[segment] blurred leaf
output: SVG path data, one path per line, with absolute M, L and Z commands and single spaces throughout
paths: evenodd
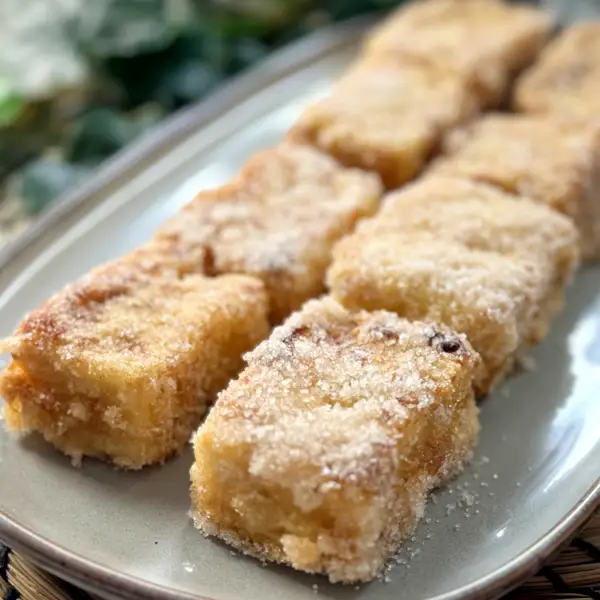
M 235 38 L 231 39 L 219 34 L 215 29 L 212 29 L 202 34 L 198 33 L 201 48 L 199 53 L 194 55 L 204 60 L 215 69 L 224 73 L 228 70 L 231 59 L 232 44 L 235 43 Z
M 65 149 L 65 158 L 69 161 L 92 164 L 98 163 L 116 152 L 135 137 L 130 123 L 120 113 L 110 109 L 95 109 L 83 116 L 76 122 L 72 133 Z
M 231 59 L 229 45 L 209 46 L 216 39 L 212 36 L 203 36 L 196 30 L 190 30 L 178 37 L 170 47 L 160 52 L 145 54 L 130 58 L 120 58 L 107 61 L 106 68 L 109 75 L 114 78 L 125 91 L 128 98 L 128 105 L 132 106 L 149 101 L 159 102 L 166 110 L 173 110 L 201 97 L 223 79 L 225 70 Z
M 315 14 L 320 23 L 325 13 L 318 11 L 310 13 L 304 18 L 286 27 L 280 29 L 271 36 L 269 38 L 270 45 L 276 48 L 279 47 L 284 46 L 294 41 L 311 33 L 314 29 Z
M 132 141 L 163 116 L 158 112 L 151 119 L 149 114 L 145 113 L 143 118 L 128 116 L 113 109 L 103 108 L 93 110 L 81 117 L 76 123 L 72 133 L 65 146 L 65 157 L 67 161 L 88 165 L 95 165 L 109 157 Z
M 17 192 L 26 211 L 30 214 L 35 214 L 41 211 L 83 179 L 90 172 L 87 168 L 73 165 L 50 159 L 41 159 L 27 165 L 16 177 L 17 181 Z
M 88 65 L 65 34 L 65 27 L 68 21 L 79 12 L 86 10 L 87 3 L 83 0 L 0 0 L 0 22 L 2 29 L 0 40 L 0 79 L 6 82 L 20 97 L 27 99 L 46 99 L 63 89 L 81 87 L 86 84 L 89 73 Z
M 326 12 L 332 20 L 340 20 L 345 19 L 374 10 L 376 8 L 374 0 L 324 0 L 319 3 L 319 9 Z
M 257 39 L 244 37 L 232 42 L 231 47 L 231 57 L 228 66 L 228 72 L 235 73 L 254 65 L 266 57 L 270 51 L 269 47 L 264 43 Z
M 309 6 L 312 2 L 309 0 L 212 0 L 212 5 L 216 8 L 234 14 L 242 15 L 273 24 L 281 25 L 282 23 L 286 23 L 298 16 L 301 11 Z
M 387 10 L 393 9 L 402 4 L 407 0 L 370 0 L 376 9 L 380 9 Z M 523 0 L 519 0 L 520 3 Z
M 176 28 L 170 17 L 167 0 L 95 0 L 88 2 L 69 22 L 69 33 L 81 49 L 89 56 L 102 59 L 114 56 L 129 56 L 165 48 L 172 42 L 176 34 Z
M 0 136 L 0 180 L 13 170 L 42 152 L 44 148 L 58 141 L 58 135 L 49 124 L 50 102 L 30 102 L 22 105 L 20 113 L 17 120 L 2 128 Z
M 156 93 L 155 98 L 160 104 L 171 111 L 203 97 L 214 88 L 222 80 L 222 75 L 206 62 L 194 58 L 174 64 L 171 69 L 165 71 L 165 77 Z
M 149 53 L 131 57 L 116 57 L 108 59 L 103 65 L 107 77 L 111 78 L 122 91 L 125 98 L 124 103 L 125 107 L 133 107 L 153 99 L 160 82 L 161 75 L 165 67 L 165 57 L 163 52 Z
M 23 111 L 25 104 L 23 100 L 11 87 L 6 80 L 0 79 L 0 128 L 6 127 L 16 122 Z
M 49 145 L 63 145 L 68 162 L 95 165 L 125 146 L 169 112 L 205 96 L 226 77 L 256 64 L 277 47 L 300 37 L 333 20 L 345 19 L 364 12 L 392 8 L 403 0 L 0 0 L 0 25 L 2 32 L 0 53 L 0 178 Z M 50 190 L 60 188 L 82 168 L 43 159 L 28 166 L 23 179 L 32 212 L 54 195 Z
M 139 107 L 135 110 L 129 113 L 129 118 L 133 121 L 134 125 L 137 129 L 138 135 L 145 133 L 159 123 L 167 115 L 163 107 L 157 103 L 148 103 Z
M 8 175 L 14 170 L 33 158 L 43 150 L 45 144 L 40 144 L 33 143 L 28 140 L 24 141 L 22 135 L 8 134 L 4 131 L 0 137 L 0 181 Z
M 210 24 L 210 29 L 222 36 L 229 38 L 247 36 L 259 37 L 291 23 L 298 19 L 304 11 L 308 9 L 314 0 L 195 0 L 199 13 L 204 21 Z
M 270 24 L 261 21 L 249 16 L 224 13 L 217 13 L 212 18 L 212 23 L 215 30 L 219 32 L 223 37 L 230 38 L 245 36 L 261 36 L 268 32 L 271 28 Z

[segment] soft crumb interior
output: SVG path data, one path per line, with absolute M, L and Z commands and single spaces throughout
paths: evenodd
M 389 313 L 351 313 L 330 299 L 309 303 L 248 356 L 248 366 L 221 396 L 195 438 L 195 464 L 191 470 L 193 503 L 197 523 L 208 535 L 217 535 L 240 549 L 263 558 L 285 562 L 301 570 L 327 574 L 332 581 L 368 580 L 375 576 L 398 544 L 412 530 L 421 516 L 428 491 L 460 469 L 470 453 L 479 429 L 471 384 L 479 362 L 466 341 L 445 328 L 407 322 Z

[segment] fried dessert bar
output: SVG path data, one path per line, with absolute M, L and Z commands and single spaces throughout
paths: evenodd
M 327 575 L 332 582 L 366 581 L 374 578 L 422 517 L 428 492 L 458 473 L 470 456 L 480 428 L 471 384 L 479 366 L 479 358 L 465 339 L 442 326 L 404 320 L 389 312 L 349 312 L 329 297 L 309 302 L 246 357 L 249 365 L 222 394 L 195 438 L 195 462 L 191 470 L 191 493 L 195 524 L 207 535 L 216 536 L 244 552 L 262 559 L 284 563 L 303 571 Z
M 581 234 L 582 252 L 584 259 L 600 258 L 600 124 L 566 118 L 556 115 L 497 115 L 488 116 L 452 133 L 445 144 L 446 156 L 434 163 L 427 173 L 459 176 L 489 183 L 511 193 L 527 197 L 546 204 L 573 219 Z
M 512 366 L 519 350 L 541 340 L 546 334 L 551 318 L 562 308 L 564 287 L 570 280 L 578 260 L 579 242 L 577 230 L 569 219 L 541 204 L 525 199 L 518 199 L 485 184 L 439 176 L 432 176 L 389 196 L 378 216 L 365 222 L 354 234 L 341 241 L 334 250 L 334 260 L 328 274 L 328 283 L 334 297 L 350 309 L 391 310 L 408 319 L 439 321 L 466 336 L 483 359 L 484 368 L 476 386 L 478 395 L 485 395 Z
M 518 111 L 532 113 L 541 113 L 556 112 L 565 115 L 574 115 L 587 118 L 596 119 L 600 113 L 600 22 L 574 25 L 567 29 L 542 52 L 539 61 L 523 74 L 517 83 L 514 99 L 514 108 Z
M 493 0 L 429 0 L 425 2 L 414 2 L 401 7 L 368 37 L 366 45 L 367 54 L 390 54 L 413 57 L 457 73 L 464 77 L 474 89 L 483 106 L 500 104 L 511 80 L 518 72 L 531 63 L 549 37 L 554 28 L 552 20 L 548 14 L 534 7 Z
M 99 457 L 125 468 L 136 469 L 152 463 L 161 463 L 185 446 L 213 398 L 243 366 L 242 355 L 268 336 L 267 302 L 262 283 L 254 278 L 236 275 L 211 278 L 194 274 L 179 280 L 173 259 L 156 260 L 157 247 L 136 252 L 145 259 L 143 266 L 127 257 L 97 268 L 53 297 L 23 320 L 11 338 L 3 342 L 3 349 L 12 353 L 12 362 L 0 376 L 0 394 L 4 399 L 4 426 L 13 431 L 35 431 L 77 463 L 84 456 Z
M 477 108 L 475 99 L 461 78 L 434 66 L 423 65 L 390 55 L 361 60 L 338 82 L 329 96 L 308 107 L 291 129 L 289 137 L 298 142 L 311 144 L 329 153 L 345 165 L 376 171 L 388 188 L 398 187 L 416 176 L 434 151 L 443 134 L 451 128 L 473 116 Z
M 270 302 L 270 318 L 273 323 L 279 323 L 305 301 L 324 292 L 324 275 L 330 260 L 332 246 L 338 239 L 352 230 L 358 219 L 373 214 L 378 207 L 382 191 L 381 184 L 377 175 L 343 167 L 332 158 L 310 147 L 285 143 L 253 156 L 233 181 L 217 189 L 202 192 L 159 230 L 155 239 L 178 249 L 179 254 L 206 252 L 205 272 L 210 275 L 240 273 L 255 276 L 265 283 Z

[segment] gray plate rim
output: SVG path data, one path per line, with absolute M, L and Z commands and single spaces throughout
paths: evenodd
M 281 79 L 332 51 L 350 36 L 355 36 L 372 23 L 372 19 L 364 17 L 325 28 L 274 53 L 259 66 L 236 78 L 203 101 L 188 108 L 169 118 L 153 132 L 110 159 L 98 172 L 51 208 L 27 231 L 0 253 L 0 271 L 8 268 L 21 257 L 30 246 L 44 237 L 65 218 L 70 216 L 80 208 L 93 205 L 95 196 L 111 183 L 134 173 L 147 162 L 158 157 L 171 146 L 185 140 L 187 131 L 206 125 L 226 109 L 235 107 L 240 101 L 269 84 Z M 83 588 L 115 597 L 134 600 L 213 600 L 206 597 L 176 591 L 103 566 L 50 541 L 0 511 L 0 537 L 11 547 L 22 552 L 40 566 L 70 582 Z M 534 574 L 558 547 L 576 533 L 600 504 L 600 476 L 589 490 L 562 520 L 529 547 L 492 573 L 456 590 L 436 597 L 430 600 L 477 600 L 499 596 L 509 591 Z

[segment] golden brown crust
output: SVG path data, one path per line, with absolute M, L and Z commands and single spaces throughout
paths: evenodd
M 300 570 L 326 574 L 333 581 L 372 580 L 403 539 L 412 532 L 422 514 L 428 492 L 460 470 L 471 453 L 479 428 L 471 384 L 480 361 L 464 338 L 442 326 L 409 322 L 389 313 L 348 312 L 330 298 L 311 301 L 247 356 L 248 367 L 222 394 L 195 438 L 195 463 L 191 471 L 193 508 L 198 526 L 208 535 L 214 535 L 259 558 L 284 562 Z
M 385 199 L 382 211 L 375 217 L 364 222 L 353 235 L 342 240 L 334 250 L 334 260 L 328 274 L 328 283 L 334 297 L 351 309 L 392 310 L 404 317 L 445 323 L 455 330 L 465 334 L 482 357 L 486 370 L 482 379 L 477 382 L 478 393 L 483 395 L 510 369 L 518 351 L 529 344 L 538 342 L 546 333 L 550 319 L 562 306 L 563 289 L 570 280 L 579 256 L 577 231 L 569 220 L 548 208 L 525 199 L 518 199 L 484 184 L 448 177 L 430 176 Z
M 311 144 L 332 155 L 343 164 L 377 172 L 388 189 L 397 187 L 416 176 L 435 149 L 441 137 L 449 128 L 470 118 L 476 111 L 475 100 L 460 77 L 449 75 L 445 70 L 390 56 L 363 58 L 337 83 L 330 95 L 307 108 L 289 133 L 291 140 Z
M 472 124 L 453 133 L 445 143 L 446 155 L 433 164 L 427 173 L 464 177 L 498 186 L 502 190 L 541 202 L 572 218 L 580 230 L 584 258 L 597 258 L 600 251 L 600 141 L 600 124 L 552 115 L 498 115 L 487 116 Z
M 415 2 L 402 6 L 369 36 L 366 46 L 366 54 L 392 54 L 420 59 L 459 74 L 475 89 L 478 97 L 484 105 L 495 105 L 499 104 L 512 77 L 531 62 L 549 37 L 553 29 L 553 22 L 548 14 L 534 7 L 511 4 L 498 0 L 429 0 L 425 2 Z
M 257 277 L 264 281 L 270 300 L 272 322 L 278 323 L 306 300 L 321 293 L 324 288 L 324 272 L 330 261 L 331 246 L 342 236 L 350 232 L 359 218 L 373 214 L 377 208 L 382 190 L 376 175 L 342 167 L 329 157 L 308 147 L 284 144 L 259 153 L 249 160 L 236 179 L 218 189 L 202 192 L 159 230 L 155 239 L 177 248 L 182 255 L 206 252 L 208 259 L 204 266 L 207 274 L 243 273 Z
M 519 80 L 516 87 L 514 99 L 514 106 L 517 111 L 532 113 L 550 113 L 555 112 L 563 116 L 570 115 L 592 119 L 597 119 L 600 112 L 600 23 L 591 23 L 574 25 L 568 28 L 544 50 L 538 62 L 531 67 Z
M 180 281 L 169 269 L 167 274 L 157 275 L 157 255 L 144 249 L 134 254 L 138 257 L 145 255 L 147 272 L 129 256 L 96 269 L 52 298 L 25 318 L 9 341 L 13 361 L 1 376 L 0 391 L 5 399 L 4 414 L 7 428 L 19 431 L 37 430 L 50 442 L 77 461 L 83 456 L 101 457 L 125 468 L 139 468 L 147 464 L 164 461 L 186 443 L 212 398 L 241 367 L 241 355 L 268 334 L 267 303 L 261 282 L 251 278 L 236 276 L 209 279 L 194 274 Z

